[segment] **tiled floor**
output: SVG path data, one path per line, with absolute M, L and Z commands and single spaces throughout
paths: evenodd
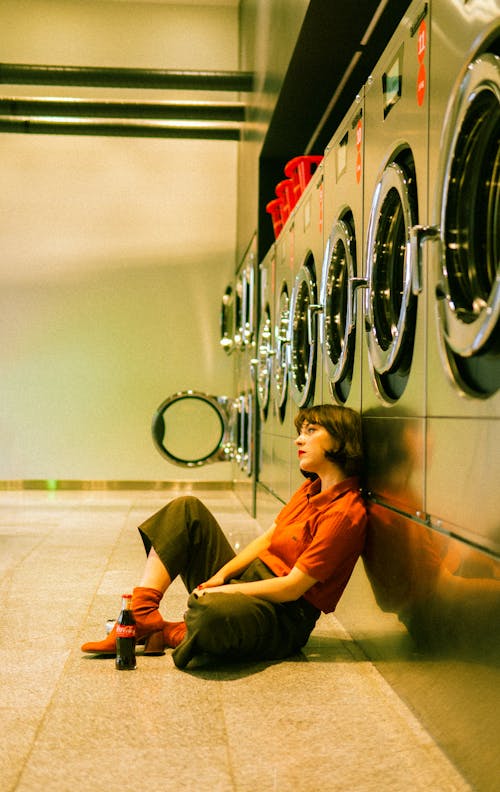
M 304 652 L 285 662 L 206 668 L 184 672 L 175 669 L 169 652 L 160 657 L 138 657 L 137 671 L 117 673 L 113 661 L 81 654 L 82 641 L 104 637 L 104 620 L 116 617 L 121 592 L 137 583 L 144 561 L 142 544 L 134 527 L 176 493 L 145 492 L 0 492 L 0 596 L 1 600 L 0 645 L 0 775 L 2 792 L 68 791 L 122 792 L 126 790 L 237 792 L 454 792 L 470 789 L 334 616 L 322 616 Z M 230 491 L 196 492 L 214 512 L 234 544 L 248 541 L 259 529 Z M 185 600 L 183 585 L 175 583 L 161 605 L 166 618 L 181 618 Z

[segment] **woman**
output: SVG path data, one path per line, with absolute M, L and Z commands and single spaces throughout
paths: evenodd
M 190 496 L 175 499 L 139 527 L 148 557 L 140 586 L 133 591 L 132 608 L 136 619 L 138 640 L 145 643 L 145 654 L 159 653 L 166 646 L 174 649 L 173 658 L 177 667 L 184 668 L 194 656 L 201 654 L 236 659 L 281 659 L 296 652 L 305 645 L 321 612 L 333 612 L 363 548 L 366 525 L 366 511 L 359 489 L 359 477 L 362 462 L 361 423 L 359 415 L 349 408 L 332 405 L 322 405 L 301 410 L 295 419 L 299 467 L 307 479 L 281 511 L 270 529 L 236 555 L 212 515 L 198 499 Z M 162 597 L 177 574 L 181 577 L 190 594 L 184 622 L 165 622 L 157 609 Z M 83 652 L 115 654 L 115 632 L 114 628 L 106 640 L 82 645 Z

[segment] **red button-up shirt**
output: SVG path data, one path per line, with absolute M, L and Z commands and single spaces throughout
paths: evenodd
M 306 481 L 295 493 L 276 519 L 276 524 L 269 547 L 258 557 L 278 576 L 286 576 L 294 566 L 318 581 L 303 597 L 316 607 L 326 613 L 334 611 L 351 575 L 357 560 L 363 549 L 367 524 L 366 508 L 359 489 L 358 478 L 350 478 L 324 491 L 320 491 L 320 479 Z

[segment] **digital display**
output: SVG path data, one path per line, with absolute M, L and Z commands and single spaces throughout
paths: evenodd
M 382 76 L 382 82 L 384 109 L 384 119 L 388 114 L 401 97 L 402 93 L 402 47 L 397 56 L 388 69 Z
M 347 162 L 347 155 L 348 133 L 346 133 L 340 142 L 337 149 L 337 163 L 336 161 L 337 169 L 336 167 L 337 181 L 342 174 L 346 170 Z

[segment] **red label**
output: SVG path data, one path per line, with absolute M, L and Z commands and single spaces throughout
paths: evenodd
M 427 44 L 427 32 L 425 20 L 422 20 L 418 30 L 417 41 L 417 53 L 418 61 L 420 65 L 418 71 L 416 92 L 418 105 L 422 106 L 424 102 L 426 91 L 426 70 L 424 61 L 425 59 Z
M 417 80 L 417 101 L 419 106 L 422 106 L 425 98 L 426 86 L 426 71 L 424 63 L 421 63 L 419 68 Z
M 116 624 L 116 638 L 136 638 L 136 629 L 135 625 L 128 625 Z
M 424 59 L 426 51 L 427 41 L 427 37 L 426 24 L 424 19 L 419 26 L 417 41 L 417 53 L 419 62 L 422 63 Z
M 361 155 L 362 137 L 362 121 L 363 120 L 359 119 L 356 129 L 356 147 L 357 151 L 356 164 L 356 180 L 358 184 L 360 183 L 362 171 L 362 159 Z

